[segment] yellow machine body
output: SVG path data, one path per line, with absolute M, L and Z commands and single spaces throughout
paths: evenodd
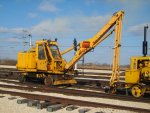
M 17 65 L 18 69 L 20 69 L 27 70 L 25 69 L 32 71 L 36 71 L 36 65 L 35 54 L 36 56 L 35 52 L 30 53 L 32 52 L 19 52 L 18 55 L 18 64 Z
M 125 83 L 134 84 L 140 83 L 139 82 L 140 78 L 140 74 L 139 70 L 127 70 L 125 73 Z
M 126 70 L 125 75 L 125 83 L 137 84 L 141 82 L 145 82 L 145 80 L 150 80 L 150 56 L 142 57 L 144 56 L 140 56 L 136 57 L 132 57 L 130 61 L 130 69 L 128 70 Z
M 46 83 L 50 82 L 52 85 L 69 84 L 75 84 L 76 82 L 71 75 L 65 75 L 64 70 L 64 69 L 66 62 L 62 57 L 60 53 L 58 48 L 57 43 L 56 41 L 42 40 L 36 42 L 36 46 L 30 49 L 29 51 L 25 52 L 19 52 L 18 55 L 17 69 L 25 72 L 27 74 L 23 74 L 30 77 L 43 78 L 48 77 L 49 75 L 50 80 L 52 79 L 52 81 L 50 81 L 48 80 L 47 79 Z M 73 70 L 69 70 L 72 71 L 73 74 Z
M 146 57 L 140 56 L 136 56 L 138 57 L 132 57 L 130 61 L 130 69 L 125 71 L 125 84 L 126 88 L 130 88 L 131 90 L 132 95 L 136 97 L 140 97 L 140 96 L 144 95 L 145 92 L 149 92 L 150 90 L 150 56 L 144 56 Z

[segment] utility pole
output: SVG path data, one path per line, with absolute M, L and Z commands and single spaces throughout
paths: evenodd
M 74 56 L 77 50 L 77 42 L 76 38 L 74 38 L 73 42 L 74 48 L 74 52 L 75 50 L 74 54 Z M 74 70 L 77 70 L 77 61 L 74 66 Z
M 144 35 L 143 48 L 143 56 L 145 57 L 147 54 L 148 47 L 147 36 L 148 25 L 146 26 L 144 26 Z
M 32 37 L 31 32 L 30 34 L 27 30 L 23 30 L 23 51 L 25 51 L 25 47 L 27 44 L 28 42 L 29 44 L 30 49 L 32 46 Z M 29 36 L 29 42 L 27 41 L 26 40 L 27 36 Z
M 31 49 L 32 46 L 32 35 L 31 34 L 27 35 L 29 36 L 30 41 L 29 45 Z
M 25 51 L 26 42 L 25 38 L 26 40 L 26 32 L 28 31 L 24 30 L 23 31 L 23 51 Z

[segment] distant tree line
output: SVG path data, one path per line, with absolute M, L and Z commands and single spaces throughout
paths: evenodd
M 78 68 L 82 68 L 89 69 L 87 68 L 92 69 L 112 69 L 112 64 L 102 63 L 95 63 L 97 64 L 93 63 L 84 63 L 84 66 L 81 62 L 79 65 L 78 63 Z M 123 70 L 129 68 L 130 65 L 120 65 L 120 68 Z
M 17 61 L 16 60 L 8 59 L 0 59 L 0 65 L 16 65 Z
M 112 64 L 102 63 L 84 63 L 84 66 L 81 62 L 80 65 L 78 62 L 78 68 L 94 69 L 111 69 L 112 68 Z M 8 59 L 0 59 L 0 65 L 16 65 L 17 61 L 16 60 Z M 120 65 L 121 69 L 125 69 L 129 68 L 129 65 L 121 65 L 121 67 Z

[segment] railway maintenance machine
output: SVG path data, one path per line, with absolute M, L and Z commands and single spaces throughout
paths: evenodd
M 34 78 L 34 79 L 38 78 L 43 80 L 46 86 L 47 85 L 52 85 L 71 84 L 75 84 L 77 83 L 75 79 L 74 80 L 74 75 L 75 71 L 74 70 L 74 66 L 80 59 L 82 57 L 87 53 L 92 50 L 110 35 L 114 32 L 115 34 L 114 45 L 114 49 L 113 47 L 114 52 L 112 74 L 110 85 L 112 87 L 114 87 L 117 82 L 119 81 L 120 69 L 120 52 L 121 42 L 122 26 L 122 22 L 124 14 L 124 11 L 120 11 L 115 13 L 114 14 L 111 18 L 93 37 L 81 42 L 77 44 L 75 40 L 73 46 L 66 50 L 61 52 L 60 53 L 59 49 L 56 39 L 55 41 L 49 40 L 44 40 L 36 41 L 36 45 L 25 52 L 19 52 L 18 55 L 17 65 L 16 66 L 18 70 L 20 70 L 21 74 L 19 77 L 19 81 L 23 82 L 28 78 Z M 72 59 L 68 62 L 67 63 L 65 59 L 63 59 L 62 55 L 74 49 L 76 52 Z
M 143 50 L 143 56 L 139 56 L 131 57 L 130 64 L 130 69 L 125 71 L 125 88 L 129 89 L 134 97 L 141 97 L 146 92 L 150 92 L 150 56 L 147 55 L 148 49 L 148 41 L 147 43 L 146 38 L 148 26 L 145 26 L 144 29 L 144 33 Z

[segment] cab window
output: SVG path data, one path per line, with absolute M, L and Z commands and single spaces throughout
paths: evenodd
M 43 45 L 39 45 L 38 48 L 38 59 L 43 60 L 45 59 L 45 56 L 44 49 Z
M 61 55 L 60 54 L 57 46 L 55 45 L 50 45 L 50 49 L 53 57 L 55 59 L 61 59 Z

